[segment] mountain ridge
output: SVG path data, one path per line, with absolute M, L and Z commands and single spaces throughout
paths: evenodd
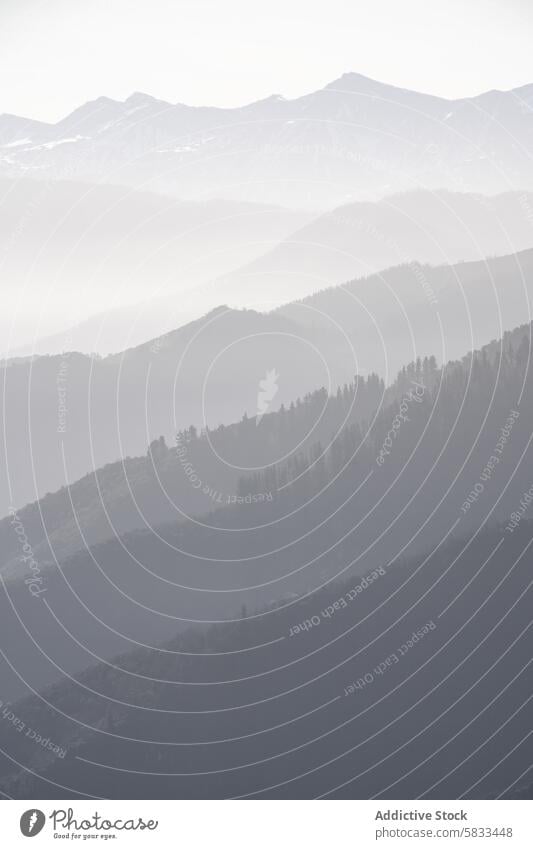
M 494 194 L 507 188 L 533 188 L 533 166 L 528 155 L 533 131 L 528 87 L 506 92 L 486 92 L 473 97 L 451 100 L 392 86 L 356 74 L 343 77 L 317 90 L 292 99 L 274 96 L 242 106 L 230 108 L 168 104 L 139 92 L 122 102 L 104 98 L 82 105 L 55 124 L 30 126 L 36 138 L 28 139 L 29 120 L 12 116 L 0 118 L 0 142 L 4 142 L 0 164 L 4 173 L 28 173 L 62 179 L 71 172 L 90 180 L 106 180 L 119 173 L 121 182 L 136 185 L 147 181 L 162 192 L 186 198 L 219 196 L 278 203 L 295 208 L 324 209 L 347 201 L 382 197 L 387 193 L 417 186 L 455 188 Z
M 156 104 L 166 108 L 182 107 L 201 110 L 207 109 L 228 112 L 244 109 L 273 100 L 290 103 L 310 97 L 323 91 L 334 89 L 345 92 L 351 91 L 342 85 L 359 85 L 370 90 L 389 90 L 432 99 L 445 103 L 458 103 L 471 101 L 494 94 L 504 95 L 533 92 L 533 83 L 527 83 L 508 89 L 489 89 L 480 91 L 476 94 L 453 98 L 393 84 L 355 71 L 347 71 L 337 78 L 325 84 L 320 88 L 291 97 L 276 93 L 233 107 L 214 106 L 210 104 L 188 104 L 182 101 L 173 101 L 162 99 L 145 91 L 134 91 L 122 100 L 105 95 L 100 96 L 79 105 L 56 121 L 45 121 L 11 112 L 0 113 L 0 118 L 13 118 L 27 121 L 47 127 L 54 127 L 72 117 L 78 110 L 98 104 L 105 105 L 125 105 L 129 103 L 152 105 Z

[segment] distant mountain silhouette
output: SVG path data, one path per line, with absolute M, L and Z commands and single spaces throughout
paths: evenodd
M 358 203 L 341 206 L 314 219 L 267 252 L 242 268 L 232 271 L 219 281 L 218 291 L 223 294 L 225 302 L 233 306 L 261 306 L 262 298 L 268 308 L 268 299 L 281 301 L 305 297 L 329 286 L 369 275 L 408 262 L 434 265 L 451 264 L 518 252 L 533 247 L 533 195 L 525 192 L 511 192 L 493 197 L 446 191 L 419 191 L 389 196 L 375 203 Z M 252 303 L 253 292 L 258 301 Z
M 506 92 L 492 91 L 470 98 L 450 100 L 379 83 L 357 73 L 347 73 L 320 90 L 289 101 L 278 95 L 235 109 L 173 105 L 138 92 L 122 103 L 103 97 L 84 105 L 53 126 L 7 114 L 0 117 L 0 142 L 3 146 L 2 169 L 7 176 L 18 176 L 22 172 L 55 179 L 70 178 L 94 181 L 111 180 L 177 195 L 182 199 L 229 198 L 318 210 L 418 187 L 494 193 L 514 188 L 533 189 L 533 171 L 530 156 L 533 84 Z
M 270 206 L 221 200 L 182 201 L 177 198 L 118 185 L 104 185 L 67 181 L 44 182 L 26 177 L 15 180 L 0 179 L 0 238 L 2 242 L 4 310 L 0 322 L 2 353 L 57 353 L 66 349 L 103 354 L 120 351 L 198 318 L 225 300 L 222 294 L 210 302 L 195 300 L 192 289 L 259 256 L 310 219 L 310 215 Z M 173 298 L 161 305 L 161 298 Z
M 113 187 L 74 187 L 69 183 L 56 183 L 40 213 L 41 226 L 24 226 L 24 238 L 17 241 L 18 251 L 10 251 L 8 281 L 17 292 L 21 275 L 27 291 L 33 291 L 32 310 L 41 314 L 43 300 L 59 304 L 59 310 L 48 309 L 49 320 L 59 321 L 69 297 L 79 307 L 78 289 L 90 292 L 92 297 L 112 297 L 118 307 L 92 316 L 53 337 L 41 338 L 17 353 L 59 353 L 68 346 L 80 352 L 105 354 L 124 350 L 184 324 L 225 303 L 231 307 L 270 310 L 295 299 L 307 297 L 324 288 L 410 262 L 437 265 L 484 259 L 527 249 L 533 245 L 533 194 L 518 191 L 492 197 L 454 192 L 421 190 L 388 197 L 382 201 L 345 205 L 317 217 L 271 207 L 227 202 L 188 203 Z M 26 204 L 20 202 L 9 217 L 9 228 L 15 230 L 26 218 Z M 40 198 L 37 181 L 24 181 L 14 194 Z M 55 235 L 43 250 L 46 227 Z M 26 278 L 38 250 L 39 266 Z M 55 282 L 49 291 L 47 283 L 49 277 Z M 8 326 L 13 316 L 5 313 Z

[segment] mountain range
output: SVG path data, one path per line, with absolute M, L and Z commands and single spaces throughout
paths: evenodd
M 290 100 L 278 95 L 231 110 L 170 104 L 138 92 L 122 102 L 101 96 L 52 125 L 12 115 L 0 115 L 0 258 L 3 292 L 0 416 L 2 423 L 0 478 L 0 794 L 17 798 L 222 798 L 515 798 L 531 795 L 529 751 L 532 487 L 533 85 L 451 101 L 348 74 L 315 92 Z
M 533 84 L 507 92 L 495 91 L 453 101 L 381 83 L 355 73 L 347 73 L 321 90 L 290 100 L 278 95 L 235 109 L 174 105 L 138 92 L 122 102 L 103 97 L 83 105 L 54 125 L 10 115 L 0 116 L 0 165 L 5 176 L 35 175 L 40 178 L 115 182 L 179 196 L 183 200 L 203 200 L 219 197 L 317 210 L 421 187 L 492 193 L 533 188 L 533 169 L 529 153 L 533 131 Z
M 106 353 L 123 350 L 200 317 L 224 299 L 211 303 L 194 298 L 192 290 L 256 258 L 307 222 L 311 215 L 271 206 L 220 200 L 186 201 L 148 191 L 136 191 L 124 186 L 62 181 L 39 181 L 28 177 L 15 180 L 0 179 L 0 234 L 4 306 L 0 326 L 3 350 L 18 353 L 54 353 L 68 348 L 80 351 Z M 74 326 L 86 320 L 92 313 L 91 333 L 75 330 Z M 156 313 L 152 306 L 167 296 L 163 306 Z M 109 312 L 113 319 L 105 318 L 101 312 Z M 46 338 L 57 333 L 55 341 Z
M 530 248 L 533 242 L 533 195 L 523 191 L 490 197 L 446 191 L 413 191 L 374 202 L 349 204 L 318 216 L 254 204 L 223 202 L 190 203 L 115 187 L 54 182 L 43 196 L 37 181 L 26 179 L 14 184 L 4 182 L 5 193 L 0 215 L 8 248 L 4 260 L 6 303 L 12 307 L 0 322 L 10 355 L 52 354 L 71 349 L 85 353 L 117 353 L 175 329 L 221 305 L 270 311 L 290 301 L 307 297 L 319 290 L 367 276 L 403 263 L 440 265 L 504 255 Z M 86 318 L 86 303 L 109 307 Z M 25 333 L 34 337 L 32 342 L 22 346 L 17 340 Z M 61 332 L 48 337 L 44 329 L 61 326 Z

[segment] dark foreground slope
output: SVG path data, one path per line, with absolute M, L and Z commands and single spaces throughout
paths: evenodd
M 531 636 L 531 549 L 533 524 L 525 521 L 512 533 L 497 525 L 469 537 L 443 543 L 425 556 L 393 562 L 360 578 L 336 583 L 300 600 L 288 599 L 260 610 L 242 610 L 240 619 L 201 631 L 192 629 L 153 651 L 137 650 L 9 707 L 0 728 L 2 792 L 16 798 L 222 798 L 238 796 L 261 798 L 308 798 L 325 795 L 332 798 L 439 798 L 512 796 L 530 762 Z

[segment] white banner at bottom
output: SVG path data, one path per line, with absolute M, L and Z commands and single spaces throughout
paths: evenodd
M 63 845 L 66 841 L 87 845 L 183 847 L 190 849 L 210 849 L 214 846 L 227 846 L 233 849 L 263 849 L 299 847 L 329 847 L 333 845 L 363 849 L 370 846 L 427 847 L 479 846 L 529 849 L 533 846 L 532 825 L 533 802 L 529 801 L 385 801 L 346 800 L 338 801 L 160 801 L 144 800 L 122 801 L 6 801 L 0 802 L 0 846 L 10 847 L 28 845 L 28 839 L 36 838 L 35 846 Z

